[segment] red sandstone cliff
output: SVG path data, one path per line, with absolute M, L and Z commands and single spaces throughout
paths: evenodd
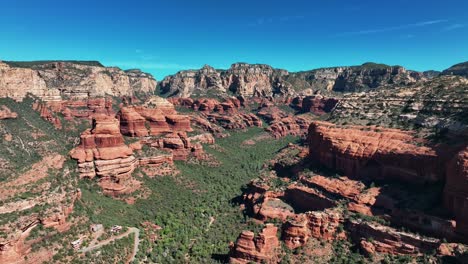
M 260 234 L 256 235 L 250 231 L 243 231 L 239 236 L 236 242 L 231 246 L 230 257 L 230 263 L 235 263 L 244 264 L 252 262 L 259 263 L 277 263 L 277 257 L 275 251 L 279 246 L 279 241 L 277 237 L 278 228 L 271 224 L 267 224 Z
M 418 140 L 411 135 L 411 133 L 399 130 L 373 127 L 361 127 L 357 126 L 341 127 L 327 122 L 313 122 L 309 128 L 308 140 L 311 157 L 326 166 L 343 172 L 347 175 L 355 178 L 388 179 L 417 183 L 443 181 L 443 165 L 435 150 L 428 147 L 422 147 L 415 144 Z

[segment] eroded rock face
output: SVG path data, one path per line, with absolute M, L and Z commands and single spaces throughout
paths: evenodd
M 311 211 L 304 214 L 298 214 L 293 219 L 289 220 L 283 224 L 282 231 L 282 239 L 287 247 L 291 249 L 297 248 L 303 246 L 308 240 L 311 237 L 328 240 L 340 239 L 345 237 L 342 227 L 340 228 L 344 221 L 343 215 L 339 210 L 333 209 L 328 209 L 324 211 Z
M 348 92 L 375 88 L 387 84 L 409 84 L 426 78 L 424 74 L 407 70 L 400 66 L 393 66 L 371 63 L 367 63 L 360 66 L 327 68 L 295 73 L 280 69 L 275 69 L 268 65 L 258 64 L 235 63 L 227 70 L 216 70 L 209 66 L 205 66 L 199 70 L 182 71 L 172 76 L 166 77 L 161 83 L 161 92 L 167 94 L 179 97 L 190 97 L 191 95 L 224 94 L 229 91 L 237 95 L 249 97 L 254 96 L 281 96 L 310 95 L 312 90 L 328 90 Z
M 105 191 L 119 193 L 124 192 L 131 180 L 131 173 L 133 172 L 138 161 L 133 155 L 133 151 L 129 146 L 125 145 L 123 138 L 120 132 L 119 121 L 113 117 L 103 115 L 97 116 L 93 121 L 93 129 L 82 132 L 80 145 L 70 152 L 70 156 L 78 161 L 80 177 L 94 178 L 97 175 L 100 179 L 100 184 Z
M 331 112 L 335 107 L 340 100 L 333 98 L 327 98 L 320 95 L 312 95 L 314 96 L 298 97 L 294 98 L 291 105 L 298 110 L 303 113 L 311 112 L 319 115 Z
M 267 65 L 257 64 L 235 63 L 226 71 L 216 70 L 208 65 L 199 70 L 195 70 L 181 71 L 175 75 L 166 77 L 160 84 L 162 92 L 179 97 L 188 97 L 194 94 L 200 94 L 205 95 L 210 91 L 213 93 L 223 94 L 230 91 L 237 95 L 246 96 L 270 96 L 274 94 L 286 94 L 292 89 L 291 86 L 281 81 L 282 76 L 288 75 L 288 71 L 275 69 Z
M 244 264 L 252 262 L 259 263 L 277 263 L 277 258 L 275 251 L 279 246 L 279 241 L 277 237 L 278 228 L 271 224 L 267 224 L 260 234 L 256 235 L 250 231 L 243 231 L 239 236 L 236 242 L 231 246 L 230 255 L 230 263 L 240 263 Z
M 347 228 L 350 232 L 352 238 L 360 243 L 361 247 L 366 253 L 371 254 L 376 252 L 381 253 L 413 255 L 417 255 L 423 253 L 428 253 L 434 251 L 439 247 L 440 243 L 439 239 L 427 238 L 417 235 L 404 232 L 398 231 L 390 227 L 384 226 L 377 223 L 369 222 L 358 220 L 350 220 L 347 225 Z
M 468 242 L 467 235 L 468 237 L 468 147 L 461 150 L 449 163 L 447 167 L 446 178 L 447 176 L 444 192 L 444 204 L 446 208 L 454 214 L 457 221 L 456 232 L 460 234 L 460 236 L 464 238 L 464 242 Z
M 410 133 L 399 130 L 372 127 L 368 128 L 356 126 L 344 127 L 339 127 L 333 124 L 324 122 L 315 122 L 310 125 L 308 137 L 310 156 L 327 167 L 341 171 L 350 177 L 377 179 L 390 179 L 416 183 L 443 181 L 443 166 L 435 151 L 428 147 L 422 147 L 415 145 L 416 140 Z
M 3 105 L 4 106 L 0 106 L 0 120 L 5 119 L 14 119 L 18 117 L 18 114 L 14 112 L 13 112 L 7 107 Z
M 181 132 L 187 132 L 192 131 L 190 124 L 190 118 L 185 115 L 179 115 L 175 110 L 173 104 L 162 98 L 157 98 L 155 97 L 148 101 L 145 106 L 122 107 L 118 115 L 120 121 L 122 134 L 126 135 L 139 137 L 151 135 L 158 135 L 166 133 Z
M 137 93 L 148 94 L 154 91 L 156 84 L 156 80 L 150 75 L 137 70 L 133 70 L 125 72 L 118 68 L 110 67 L 105 67 L 97 63 L 61 62 L 39 62 L 26 66 L 17 67 L 0 62 L 0 97 L 9 97 L 18 100 L 22 100 L 28 92 L 46 101 L 55 101 L 67 98 L 83 99 L 109 95 L 114 96 L 132 96 Z M 12 65 L 16 63 L 10 63 Z
M 192 144 L 190 139 L 185 132 L 175 132 L 167 134 L 162 137 L 158 138 L 150 138 L 142 140 L 142 143 L 149 146 L 153 148 L 170 151 L 173 155 L 173 160 L 187 160 L 190 155 L 200 158 L 204 152 L 202 145 L 198 142 Z M 195 141 L 199 141 L 196 138 Z

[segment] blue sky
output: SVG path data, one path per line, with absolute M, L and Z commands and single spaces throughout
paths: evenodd
M 153 1 L 87 0 L 75 1 L 53 0 L 0 0 L 0 60 L 44 60 L 49 59 L 98 60 L 109 66 L 118 66 L 124 69 L 139 68 L 151 73 L 159 79 L 183 69 L 198 68 L 206 64 L 219 68 L 228 68 L 233 62 L 266 63 L 275 67 L 295 71 L 331 66 L 360 64 L 369 61 L 391 64 L 398 64 L 414 70 L 443 69 L 456 63 L 468 60 L 468 1 L 464 0 L 412 0 L 373 1 L 367 0 L 267 1 L 243 0 Z

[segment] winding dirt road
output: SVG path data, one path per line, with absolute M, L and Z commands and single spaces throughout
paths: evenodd
M 101 247 L 109 244 L 114 241 L 122 238 L 134 233 L 135 235 L 134 245 L 132 253 L 128 258 L 126 263 L 129 263 L 133 262 L 138 251 L 138 247 L 140 242 L 139 235 L 140 232 L 138 228 L 132 227 L 130 227 L 126 232 L 119 235 L 100 242 L 94 245 L 80 249 L 78 252 L 83 253 L 84 253 L 97 249 Z

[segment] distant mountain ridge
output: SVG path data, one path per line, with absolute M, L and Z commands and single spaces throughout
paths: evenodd
M 207 65 L 197 70 L 184 70 L 172 75 L 168 76 L 161 81 L 158 88 L 163 95 L 181 97 L 219 95 L 227 94 L 241 96 L 284 96 L 307 95 L 317 91 L 328 92 L 359 92 L 389 85 L 408 85 L 423 81 L 439 76 L 441 72 L 433 71 L 420 72 L 409 70 L 399 65 L 393 66 L 368 62 L 357 66 L 328 67 L 298 72 L 289 72 L 283 69 L 277 69 L 265 64 L 234 63 L 229 69 L 219 70 Z
M 124 71 L 116 67 L 106 67 L 97 61 L 32 61 L 24 62 L 0 61 L 0 97 L 9 97 L 17 100 L 21 100 L 29 93 L 38 97 L 44 100 L 61 100 L 67 98 L 73 98 L 82 99 L 90 97 L 113 96 L 132 96 L 136 94 L 153 94 L 157 83 L 154 77 L 150 74 L 134 69 Z

